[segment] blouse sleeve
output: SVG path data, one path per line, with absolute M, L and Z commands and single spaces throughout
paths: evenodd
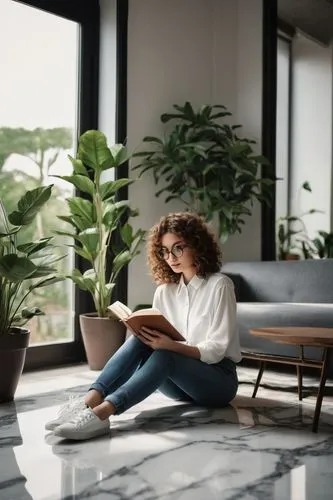
M 196 345 L 200 352 L 200 360 L 209 364 L 217 363 L 222 360 L 229 345 L 237 329 L 236 312 L 237 307 L 234 290 L 231 285 L 224 284 L 217 289 L 214 302 L 214 316 L 205 340 Z
M 152 308 L 160 309 L 160 286 L 158 286 L 155 291 L 154 294 L 153 299 Z

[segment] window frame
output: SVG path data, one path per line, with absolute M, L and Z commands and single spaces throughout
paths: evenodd
M 275 179 L 276 173 L 276 129 L 277 107 L 277 43 L 278 37 L 291 40 L 295 33 L 295 28 L 278 17 L 278 0 L 263 0 L 263 87 L 262 136 L 262 154 L 267 157 L 273 168 L 268 171 Z M 276 190 L 275 187 L 271 207 L 264 204 L 261 205 L 261 261 L 267 261 L 276 260 Z M 292 85 L 292 47 L 291 50 L 291 56 L 289 82 L 289 144 L 288 171 L 290 167 L 291 143 L 290 137 L 291 129 Z M 288 203 L 290 203 L 290 192 L 288 192 Z
M 268 168 L 262 165 L 262 173 L 269 175 L 274 179 L 276 175 L 275 161 L 276 147 L 276 122 L 277 74 L 277 38 L 278 10 L 277 0 L 263 0 L 262 33 L 262 105 L 262 153 L 269 161 L 272 167 Z M 275 229 L 275 220 L 276 216 L 275 205 L 275 187 L 274 190 L 271 205 L 261 204 L 261 261 L 268 261 L 276 259 Z

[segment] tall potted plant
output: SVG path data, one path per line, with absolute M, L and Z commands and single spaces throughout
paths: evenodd
M 108 147 L 105 135 L 98 130 L 89 130 L 80 137 L 76 158 L 69 157 L 73 167 L 72 175 L 59 177 L 68 182 L 84 194 L 84 198 L 75 196 L 66 199 L 70 215 L 58 217 L 73 226 L 74 232 L 59 231 L 58 234 L 69 235 L 74 243 L 69 245 L 86 261 L 88 268 L 84 273 L 75 268 L 69 277 L 78 287 L 91 295 L 96 311 L 80 315 L 80 325 L 89 365 L 91 369 L 101 369 L 112 354 L 118 349 L 125 339 L 125 327 L 120 323 L 109 316 L 107 309 L 111 302 L 112 292 L 121 269 L 130 263 L 140 251 L 140 245 L 146 232 L 141 229 L 134 231 L 129 219 L 137 215 L 137 211 L 131 209 L 129 200 L 117 200 L 117 194 L 120 189 L 132 182 L 128 177 L 115 180 L 106 180 L 108 170 L 116 169 L 130 157 L 122 143 Z M 115 244 L 114 237 L 116 233 L 120 234 L 121 244 Z
M 276 182 L 267 159 L 254 153 L 252 146 L 255 141 L 240 137 L 237 132 L 241 125 L 230 125 L 221 121 L 232 114 L 222 105 L 204 105 L 196 112 L 190 103 L 186 102 L 183 106 L 174 105 L 175 113 L 166 113 L 161 115 L 162 124 L 172 122 L 173 126 L 168 128 L 163 137 L 146 136 L 142 141 L 149 145 L 148 150 L 138 152 L 133 156 L 140 159 L 140 163 L 133 168 L 140 169 L 140 175 L 151 170 L 156 184 L 163 181 L 163 187 L 156 192 L 156 197 L 166 193 L 166 202 L 179 198 L 189 210 L 193 210 L 204 216 L 208 222 L 216 218 L 218 222 L 218 230 L 222 242 L 226 241 L 229 235 L 241 231 L 245 216 L 251 215 L 254 201 L 270 203 L 272 196 L 272 185 Z M 264 165 L 268 171 L 260 172 L 260 167 Z
M 53 250 L 52 238 L 42 238 L 33 242 L 25 234 L 24 230 L 33 223 L 35 218 L 51 196 L 52 185 L 44 187 L 39 187 L 25 193 L 18 202 L 16 210 L 9 214 L 0 198 L 0 402 L 7 402 L 13 399 L 23 368 L 27 349 L 29 342 L 30 330 L 23 327 L 31 318 L 44 314 L 38 307 L 28 305 L 28 297 L 38 288 L 53 284 L 62 279 L 57 273 L 55 265 L 59 258 Z

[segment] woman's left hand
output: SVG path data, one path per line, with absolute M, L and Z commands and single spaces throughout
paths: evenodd
M 176 342 L 166 335 L 156 330 L 151 329 L 147 327 L 141 327 L 140 332 L 139 339 L 145 344 L 152 348 L 154 350 L 164 349 L 165 350 L 172 350 L 174 343 Z

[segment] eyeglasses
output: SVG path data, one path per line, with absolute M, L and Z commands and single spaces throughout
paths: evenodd
M 158 255 L 161 259 L 168 260 L 170 256 L 170 253 L 176 258 L 182 257 L 184 249 L 189 246 L 185 244 L 176 244 L 172 246 L 171 250 L 167 249 L 166 247 L 162 247 L 158 252 Z

